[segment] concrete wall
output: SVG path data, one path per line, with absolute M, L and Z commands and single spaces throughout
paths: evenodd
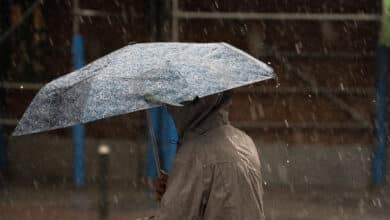
M 266 145 L 258 144 L 262 161 L 264 179 L 270 184 L 279 184 L 291 186 L 296 186 L 315 185 L 360 188 L 369 186 L 370 182 L 370 151 L 367 146 L 332 146 L 332 147 L 320 145 L 314 146 L 297 146 L 275 145 Z
M 11 138 L 9 142 L 10 169 L 12 174 L 15 178 L 20 179 L 43 181 L 62 181 L 67 182 L 71 180 L 72 176 L 72 140 L 68 138 L 44 135 L 36 135 L 32 138 L 28 136 L 24 137 Z M 143 174 L 144 166 L 144 157 L 145 143 L 141 141 L 121 139 L 122 140 L 106 139 L 99 139 L 87 138 L 85 141 L 85 169 L 87 181 L 91 182 L 95 181 L 98 169 L 98 156 L 97 149 L 100 144 L 105 144 L 111 147 L 111 152 L 110 175 L 112 180 L 132 184 L 138 184 L 139 178 Z
M 255 142 L 259 149 L 262 162 L 264 181 L 266 185 L 283 185 L 293 187 L 298 187 L 314 185 L 320 185 L 326 187 L 348 187 L 359 188 L 368 187 L 370 183 L 371 151 L 369 147 L 356 145 L 348 146 L 307 145 L 265 144 L 258 137 Z M 31 181 L 70 181 L 72 173 L 72 146 L 71 139 L 67 138 L 45 135 L 35 135 L 34 138 L 27 137 L 10 138 L 10 149 L 11 171 L 15 177 Z M 144 173 L 145 143 L 143 138 L 138 140 L 115 139 L 99 139 L 87 138 L 86 143 L 86 174 L 88 181 L 94 181 L 97 173 L 97 146 L 103 143 L 108 144 L 112 148 L 111 159 L 111 177 L 113 181 L 128 184 L 139 184 Z

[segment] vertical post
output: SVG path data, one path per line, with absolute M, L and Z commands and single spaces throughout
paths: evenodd
M 76 187 L 81 187 L 85 184 L 84 161 L 84 127 L 82 124 L 78 124 L 73 126 L 72 130 L 73 138 L 73 180 Z M 79 24 L 77 16 L 77 12 L 79 11 L 79 0 L 73 0 L 73 14 L 74 12 L 73 21 L 73 30 L 74 34 L 72 40 L 72 58 L 73 68 L 77 69 L 81 68 L 84 64 L 84 56 L 83 39 L 79 32 Z
M 8 154 L 6 142 L 3 131 L 2 125 L 0 125 L 0 184 L 1 182 L 1 175 L 6 175 L 8 170 Z
M 158 10 L 157 0 L 149 0 L 148 3 L 149 4 L 148 11 L 149 17 L 148 15 L 149 21 L 149 26 L 151 41 L 156 41 L 158 38 L 157 28 Z
M 376 145 L 374 151 L 374 155 L 372 163 L 372 180 L 374 186 L 379 186 L 384 184 L 385 178 L 385 165 L 387 133 L 387 83 L 388 61 L 388 48 L 390 45 L 390 0 L 382 0 L 382 18 L 381 31 L 379 39 L 379 45 L 376 51 L 376 108 L 375 121 L 374 119 Z
M 3 40 L 0 44 L 0 70 L 1 68 L 0 75 L 0 83 L 8 79 L 7 74 L 9 67 L 10 62 L 11 44 L 10 38 Z M 1 175 L 5 175 L 8 170 L 8 151 L 6 137 L 2 126 L 0 123 L 0 185 L 1 183 Z M 11 27 L 10 20 L 10 1 L 3 1 L 0 10 L 0 33 L 5 33 L 5 31 Z M 3 117 L 6 110 L 6 91 L 4 88 L 0 88 L 0 117 Z
M 167 5 L 166 0 L 148 0 L 147 2 L 147 6 L 148 12 L 147 10 L 148 18 L 148 24 L 150 32 L 150 37 L 151 41 L 165 41 L 166 39 L 166 33 L 165 29 L 167 20 Z
M 387 129 L 387 83 L 388 61 L 388 50 L 386 46 L 379 45 L 377 49 L 376 58 L 376 109 L 375 128 L 376 146 L 374 151 L 373 168 L 372 172 L 373 182 L 375 186 L 379 186 L 384 184 L 385 178 L 385 159 L 386 151 Z
M 172 0 L 172 25 L 171 29 L 172 33 L 172 41 L 176 42 L 177 41 L 179 40 L 179 21 L 177 15 L 178 10 L 179 12 L 179 7 L 178 0 Z
M 99 172 L 98 176 L 99 192 L 100 194 L 98 211 L 99 213 L 99 220 L 107 220 L 109 215 L 109 208 L 108 189 L 109 167 L 109 159 L 110 149 L 109 147 L 105 145 L 101 145 L 98 150 L 99 156 Z

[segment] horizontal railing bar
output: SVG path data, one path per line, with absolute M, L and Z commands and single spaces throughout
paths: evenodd
M 359 123 L 336 122 L 330 123 L 321 122 L 317 123 L 297 123 L 275 122 L 269 122 L 247 121 L 233 121 L 232 124 L 237 127 L 244 129 L 291 129 L 304 130 L 308 129 L 323 130 L 341 129 L 348 130 L 371 130 L 373 126 L 365 126 Z
M 216 12 L 188 11 L 174 10 L 173 16 L 177 18 L 194 19 L 226 19 L 249 20 L 302 20 L 335 21 L 345 20 L 358 21 L 378 21 L 382 18 L 381 14 L 355 13 L 343 14 L 345 13 L 282 13 L 284 12 L 276 13 L 246 12 Z

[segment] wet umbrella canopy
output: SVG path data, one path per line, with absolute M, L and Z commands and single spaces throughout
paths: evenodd
M 175 104 L 242 86 L 268 79 L 273 78 L 273 70 L 265 64 L 236 48 L 226 43 L 141 43 L 124 47 L 105 56 L 76 71 L 63 76 L 45 85 L 38 93 L 24 114 L 13 134 L 18 135 L 33 133 L 70 126 L 79 123 L 84 123 L 112 116 L 155 107 L 162 103 Z

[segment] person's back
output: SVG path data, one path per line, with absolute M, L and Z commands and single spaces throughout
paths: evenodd
M 230 125 L 227 119 L 227 115 L 218 110 L 204 120 L 186 131 L 182 136 L 182 143 L 175 158 L 172 171 L 169 176 L 166 192 L 162 199 L 160 208 L 155 219 L 260 219 L 264 219 L 262 199 L 262 180 L 260 170 L 260 162 L 256 148 L 252 140 L 246 134 Z

